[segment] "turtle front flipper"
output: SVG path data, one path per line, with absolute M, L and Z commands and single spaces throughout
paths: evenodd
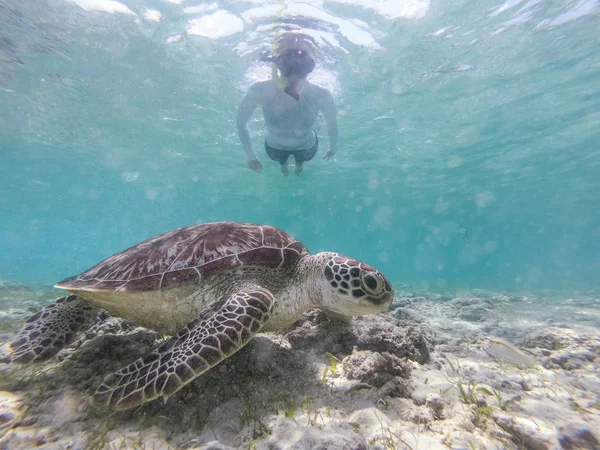
M 82 299 L 74 295 L 62 297 L 27 319 L 25 324 L 18 334 L 17 339 L 10 344 L 11 354 L 10 361 L 16 363 L 40 362 L 49 359 L 74 340 L 76 334 L 87 326 L 92 318 L 96 316 L 98 310 Z
M 118 409 L 128 409 L 161 397 L 168 398 L 194 379 L 244 347 L 262 327 L 268 319 L 274 303 L 274 296 L 266 289 L 259 288 L 251 291 L 242 291 L 221 298 L 207 307 L 198 317 L 175 335 L 149 354 L 115 373 L 107 376 L 93 395 L 94 403 Z

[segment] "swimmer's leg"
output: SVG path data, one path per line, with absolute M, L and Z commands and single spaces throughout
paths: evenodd
M 282 172 L 287 177 L 289 172 L 288 164 L 288 160 L 291 154 L 290 151 L 281 150 L 270 147 L 265 140 L 265 149 L 267 154 L 269 158 L 280 163 Z
M 318 149 L 318 138 L 315 131 L 315 143 L 311 149 L 300 151 L 294 152 L 294 156 L 296 164 L 295 171 L 296 175 L 300 175 L 302 173 L 303 167 L 304 162 L 309 161 L 314 157 Z

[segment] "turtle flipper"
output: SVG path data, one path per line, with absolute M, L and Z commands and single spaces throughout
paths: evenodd
M 251 291 L 242 291 L 221 298 L 213 303 L 183 329 L 149 354 L 115 373 L 107 376 L 93 395 L 94 403 L 118 409 L 128 409 L 161 397 L 167 399 L 185 385 L 246 345 L 261 328 L 268 319 L 274 303 L 274 297 L 267 289 L 258 288 Z
M 98 310 L 82 299 L 74 295 L 62 297 L 27 319 L 25 324 L 18 334 L 17 339 L 10 344 L 11 354 L 10 361 L 16 363 L 40 362 L 49 359 L 74 340 L 77 333 L 86 327 L 90 320 L 97 314 Z

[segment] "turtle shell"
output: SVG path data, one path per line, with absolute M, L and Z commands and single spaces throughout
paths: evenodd
M 159 290 L 177 286 L 183 283 L 200 282 L 218 273 L 244 266 L 259 266 L 268 268 L 285 270 L 295 265 L 308 251 L 304 245 L 289 235 L 274 227 L 247 223 L 229 222 L 219 222 L 195 225 L 178 229 L 144 241 L 130 248 L 108 258 L 92 268 L 75 277 L 68 278 L 58 283 L 56 287 L 69 290 L 88 291 L 114 291 L 139 292 Z

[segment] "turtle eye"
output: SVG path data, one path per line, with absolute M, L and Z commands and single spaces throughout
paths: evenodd
M 374 273 L 370 272 L 361 272 L 360 280 L 362 289 L 366 292 L 372 295 L 377 295 L 381 294 L 384 288 L 384 283 L 381 277 Z

